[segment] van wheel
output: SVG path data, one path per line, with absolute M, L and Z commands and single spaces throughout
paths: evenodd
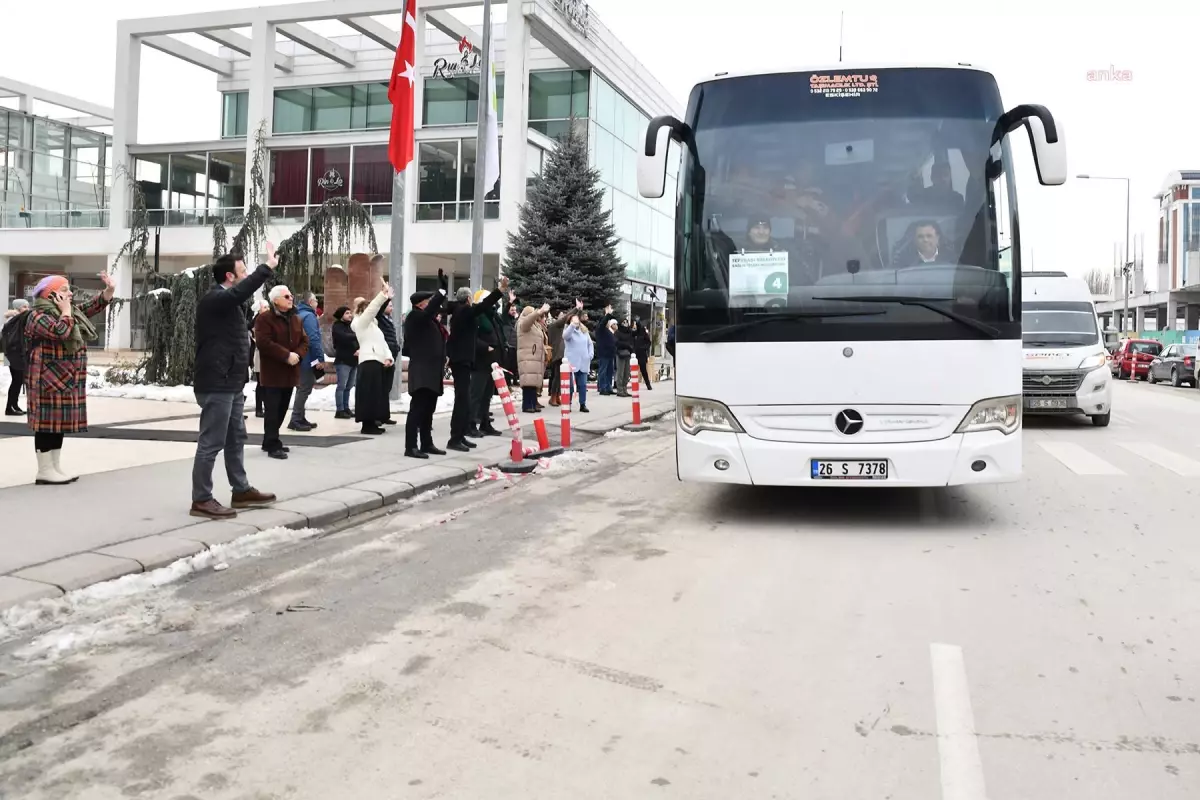
M 1105 427 L 1109 426 L 1111 419 L 1111 412 L 1109 412 L 1104 414 L 1091 416 L 1091 420 L 1096 427 Z

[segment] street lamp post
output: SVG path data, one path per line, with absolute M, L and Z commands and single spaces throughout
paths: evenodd
M 1085 174 L 1075 176 L 1080 179 L 1107 180 L 1125 181 L 1126 185 L 1126 214 L 1125 237 L 1125 249 L 1124 262 L 1122 266 L 1122 275 L 1125 281 L 1125 285 L 1123 289 L 1124 301 L 1124 308 L 1122 322 L 1122 335 L 1128 322 L 1129 304 L 1129 296 L 1132 290 L 1131 282 L 1132 266 L 1130 259 L 1130 179 L 1126 177 L 1100 176 Z

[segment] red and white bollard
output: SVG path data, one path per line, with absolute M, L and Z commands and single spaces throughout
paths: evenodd
M 497 363 L 492 363 L 492 377 L 497 390 L 501 397 L 502 405 L 508 420 L 512 438 L 510 462 L 499 465 L 501 471 L 507 473 L 524 473 L 531 472 L 535 465 L 529 465 L 525 460 L 524 446 L 522 441 L 520 422 L 502 370 Z
M 633 420 L 631 425 L 625 426 L 625 430 L 636 431 L 644 431 L 650 429 L 649 425 L 643 424 L 642 420 L 640 404 L 640 371 L 638 363 L 632 363 L 630 367 L 631 373 L 632 415 Z
M 570 424 L 572 367 L 564 358 L 560 368 L 560 396 L 561 418 L 561 446 L 565 449 L 571 447 L 571 431 Z

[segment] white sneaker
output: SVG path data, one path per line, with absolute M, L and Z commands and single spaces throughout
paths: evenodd
M 54 455 L 57 451 L 41 452 L 36 453 L 38 464 L 38 472 L 35 481 L 35 485 L 64 485 L 70 483 L 70 479 L 58 472 L 54 464 Z
M 61 448 L 51 452 L 54 459 L 52 459 L 55 471 L 59 473 L 67 482 L 73 482 L 78 480 L 79 476 L 70 474 L 63 470 L 61 466 L 61 457 L 62 451 Z

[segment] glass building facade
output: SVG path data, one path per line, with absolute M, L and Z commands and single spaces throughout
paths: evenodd
M 667 186 L 662 198 L 655 200 L 641 198 L 637 189 L 637 149 L 643 142 L 649 119 L 602 77 L 594 75 L 595 100 L 589 125 L 589 147 L 593 164 L 600 174 L 605 191 L 605 196 L 620 242 L 620 258 L 627 264 L 627 275 L 632 279 L 673 289 L 673 267 L 675 192 L 678 164 L 678 149 L 673 141 L 669 157 Z
M 0 108 L 0 202 L 0 226 L 7 228 L 21 227 L 40 228 L 94 228 L 107 226 L 107 211 L 112 183 L 112 138 L 108 135 L 7 109 Z
M 218 220 L 227 221 L 243 214 L 246 188 L 246 162 L 244 149 L 228 151 L 177 152 L 158 154 L 138 154 L 133 159 L 134 177 L 143 194 L 151 226 L 211 225 Z

